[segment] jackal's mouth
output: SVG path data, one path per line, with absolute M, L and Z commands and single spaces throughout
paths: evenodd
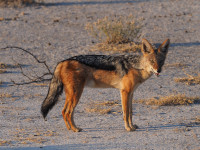
M 153 75 L 154 74 L 158 77 L 159 76 L 159 72 L 157 70 L 153 69 L 152 70 Z
M 153 73 L 158 77 L 159 77 L 159 73 Z

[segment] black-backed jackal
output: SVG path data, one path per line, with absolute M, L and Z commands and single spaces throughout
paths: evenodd
M 116 88 L 120 90 L 121 94 L 121 100 L 123 113 L 123 117 L 125 125 L 125 129 L 128 131 L 133 131 L 138 127 L 132 123 L 132 99 L 134 90 L 142 83 L 154 74 L 158 76 L 164 63 L 169 46 L 171 40 L 167 39 L 155 50 L 152 45 L 144 38 L 142 41 L 142 46 L 141 50 L 143 54 L 142 56 L 138 55 L 123 55 L 119 56 L 101 55 L 81 55 L 70 58 L 59 63 L 56 68 L 52 79 L 50 85 L 47 97 L 43 102 L 41 107 L 41 111 L 44 118 L 46 117 L 48 113 L 58 101 L 59 95 L 61 95 L 64 89 L 66 95 L 66 99 L 64 107 L 62 111 L 63 118 L 68 130 L 72 129 L 75 133 L 81 131 L 81 129 L 76 127 L 75 123 L 73 118 L 74 110 L 80 98 L 84 88 L 86 86 L 94 88 Z

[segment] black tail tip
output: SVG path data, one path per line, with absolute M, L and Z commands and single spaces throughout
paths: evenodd
M 45 121 L 47 120 L 46 117 L 48 113 L 48 110 L 44 109 L 43 110 L 43 106 L 41 109 L 41 113 Z
M 43 114 L 42 112 L 42 114 L 44 121 L 47 121 L 47 117 L 46 119 L 47 114 Z

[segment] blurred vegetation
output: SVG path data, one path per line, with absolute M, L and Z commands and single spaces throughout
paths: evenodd
M 197 74 L 199 75 L 193 76 L 186 73 L 187 77 L 178 78 L 174 78 L 175 83 L 176 82 L 179 82 L 184 83 L 188 85 L 193 85 L 200 84 L 200 73 Z
M 0 0 L 0 6 L 3 7 L 15 7 L 26 6 L 39 3 L 40 2 L 42 2 L 42 0 L 37 0 L 39 1 L 33 0 Z
M 141 26 L 140 22 L 135 21 L 134 17 L 131 15 L 127 16 L 117 16 L 105 17 L 102 19 L 98 19 L 97 21 L 90 23 L 86 24 L 86 29 L 91 35 L 101 42 L 97 44 L 95 48 L 101 50 L 110 50 L 129 51 L 129 50 L 133 51 L 139 48 L 137 44 L 133 41 L 138 41 L 141 35 L 141 30 L 142 26 Z
M 189 97 L 184 94 L 178 94 L 176 95 L 171 95 L 162 97 L 162 96 L 156 98 L 154 97 L 155 98 L 145 99 L 147 100 L 142 99 L 137 101 L 133 101 L 136 103 L 140 103 L 148 105 L 164 106 L 168 106 L 185 105 L 194 104 L 198 103 L 199 105 L 200 101 L 200 97 L 196 96 L 197 97 L 193 96 L 195 97 Z

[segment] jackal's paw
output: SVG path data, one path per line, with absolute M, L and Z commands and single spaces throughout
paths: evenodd
M 139 127 L 135 124 L 131 126 L 131 128 L 138 129 Z
M 127 127 L 126 126 L 126 130 L 130 132 L 137 130 L 135 128 Z
M 80 132 L 84 129 L 78 128 L 73 128 L 72 130 L 75 132 Z

